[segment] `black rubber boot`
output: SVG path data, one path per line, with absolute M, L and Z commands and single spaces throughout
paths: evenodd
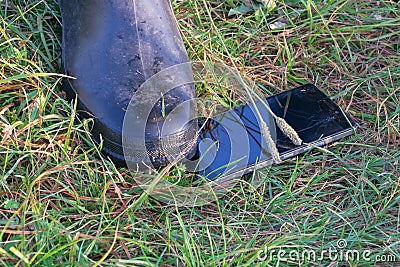
M 137 162 L 151 163 L 156 166 L 166 165 L 168 156 L 173 157 L 182 152 L 181 148 L 186 147 L 186 157 L 191 157 L 195 152 L 195 140 L 197 128 L 197 122 L 190 124 L 185 128 L 177 128 L 176 132 L 167 136 L 170 143 L 175 144 L 164 152 L 160 147 L 162 120 L 165 110 L 171 110 L 182 102 L 195 96 L 195 90 L 193 85 L 185 85 L 178 88 L 168 97 L 163 98 L 163 111 L 160 103 L 155 105 L 146 129 L 146 151 L 137 151 L 129 159 L 124 157 L 122 146 L 123 124 L 126 109 L 133 95 L 144 82 L 155 74 L 164 69 L 177 64 L 188 62 L 188 58 L 170 4 L 170 0 L 59 0 L 63 24 L 63 67 L 65 74 L 77 78 L 63 80 L 63 87 L 69 98 L 78 98 L 79 115 L 85 114 L 94 118 L 93 139 L 99 144 L 101 135 L 104 141 L 103 151 L 119 164 L 123 163 L 127 160 Z M 167 101 L 173 99 L 172 103 Z

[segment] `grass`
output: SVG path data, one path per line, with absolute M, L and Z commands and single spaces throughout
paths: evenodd
M 223 198 L 203 207 L 178 207 L 161 203 L 142 194 L 129 171 L 115 167 L 112 162 L 100 154 L 89 138 L 88 122 L 75 119 L 74 104 L 66 101 L 59 87 L 60 43 L 61 26 L 57 1 L 51 0 L 1 0 L 0 5 L 0 132 L 0 266 L 279 266 L 393 266 L 400 264 L 400 149 L 400 5 L 394 1 L 277 1 L 277 7 L 271 11 L 265 10 L 227 17 L 229 11 L 236 5 L 235 1 L 175 0 L 176 13 L 190 57 L 194 60 L 223 60 L 257 82 L 262 93 L 271 95 L 311 81 L 330 96 L 358 122 L 358 134 L 327 147 L 317 149 L 255 174 L 263 180 L 256 190 L 248 182 L 252 177 L 243 180 Z M 334 247 L 341 238 L 347 242 L 345 250 L 371 251 L 369 259 L 350 260 L 325 258 L 303 262 L 273 257 L 263 257 L 269 252 L 280 249 L 290 255 L 314 249 L 317 255 Z M 221 101 L 229 102 L 232 96 L 200 87 L 198 95 L 218 96 Z M 278 21 L 287 25 L 280 28 L 270 27 Z M 384 257 L 391 262 L 379 262 Z

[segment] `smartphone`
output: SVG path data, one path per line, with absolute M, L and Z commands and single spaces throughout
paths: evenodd
M 356 126 L 355 122 L 350 118 L 326 95 L 315 86 L 310 83 L 279 94 L 269 97 L 264 100 L 269 106 L 273 113 L 282 118 L 295 129 L 299 136 L 303 140 L 303 144 L 299 146 L 294 145 L 282 132 L 279 128 L 275 127 L 274 118 L 261 101 L 255 103 L 259 113 L 257 113 L 253 105 L 248 104 L 216 116 L 200 123 L 200 135 L 197 154 L 198 162 L 196 174 L 210 181 L 223 177 L 227 179 L 238 177 L 269 165 L 273 164 L 272 156 L 260 131 L 260 115 L 269 126 L 271 134 L 275 142 L 281 159 L 284 160 L 305 152 L 316 146 L 322 146 L 351 135 L 355 132 Z

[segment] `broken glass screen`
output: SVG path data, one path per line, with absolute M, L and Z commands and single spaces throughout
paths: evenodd
M 252 171 L 256 168 L 262 168 L 274 163 L 260 132 L 259 122 L 251 105 L 246 105 L 216 116 L 207 123 L 212 126 L 203 128 L 200 134 L 197 157 L 199 158 L 198 174 L 209 180 L 214 180 L 220 176 L 236 177 Z M 293 157 L 310 149 L 315 146 L 321 146 L 353 134 L 355 125 L 330 98 L 313 85 L 309 84 L 270 97 L 266 99 L 272 111 L 278 116 L 285 119 L 296 131 L 303 141 L 303 145 L 295 146 L 273 123 L 273 118 L 265 107 L 259 102 L 255 103 L 264 120 L 268 124 L 282 160 Z

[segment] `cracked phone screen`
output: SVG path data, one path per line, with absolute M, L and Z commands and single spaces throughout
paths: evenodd
M 272 110 L 277 116 L 285 119 L 296 131 L 303 141 L 303 145 L 297 147 L 275 126 L 273 118 L 265 107 L 258 101 L 256 105 L 265 121 L 271 130 L 271 134 L 276 143 L 279 152 L 283 160 L 311 149 L 309 145 L 322 140 L 321 146 L 352 134 L 354 124 L 331 99 L 313 85 L 309 84 L 266 98 L 266 100 Z M 252 107 L 248 104 L 214 117 L 210 127 L 200 133 L 198 149 L 198 156 L 200 160 L 198 173 L 208 180 L 214 180 L 222 175 L 229 175 L 249 173 L 259 166 L 263 167 L 272 164 L 272 159 L 260 131 L 259 123 Z

